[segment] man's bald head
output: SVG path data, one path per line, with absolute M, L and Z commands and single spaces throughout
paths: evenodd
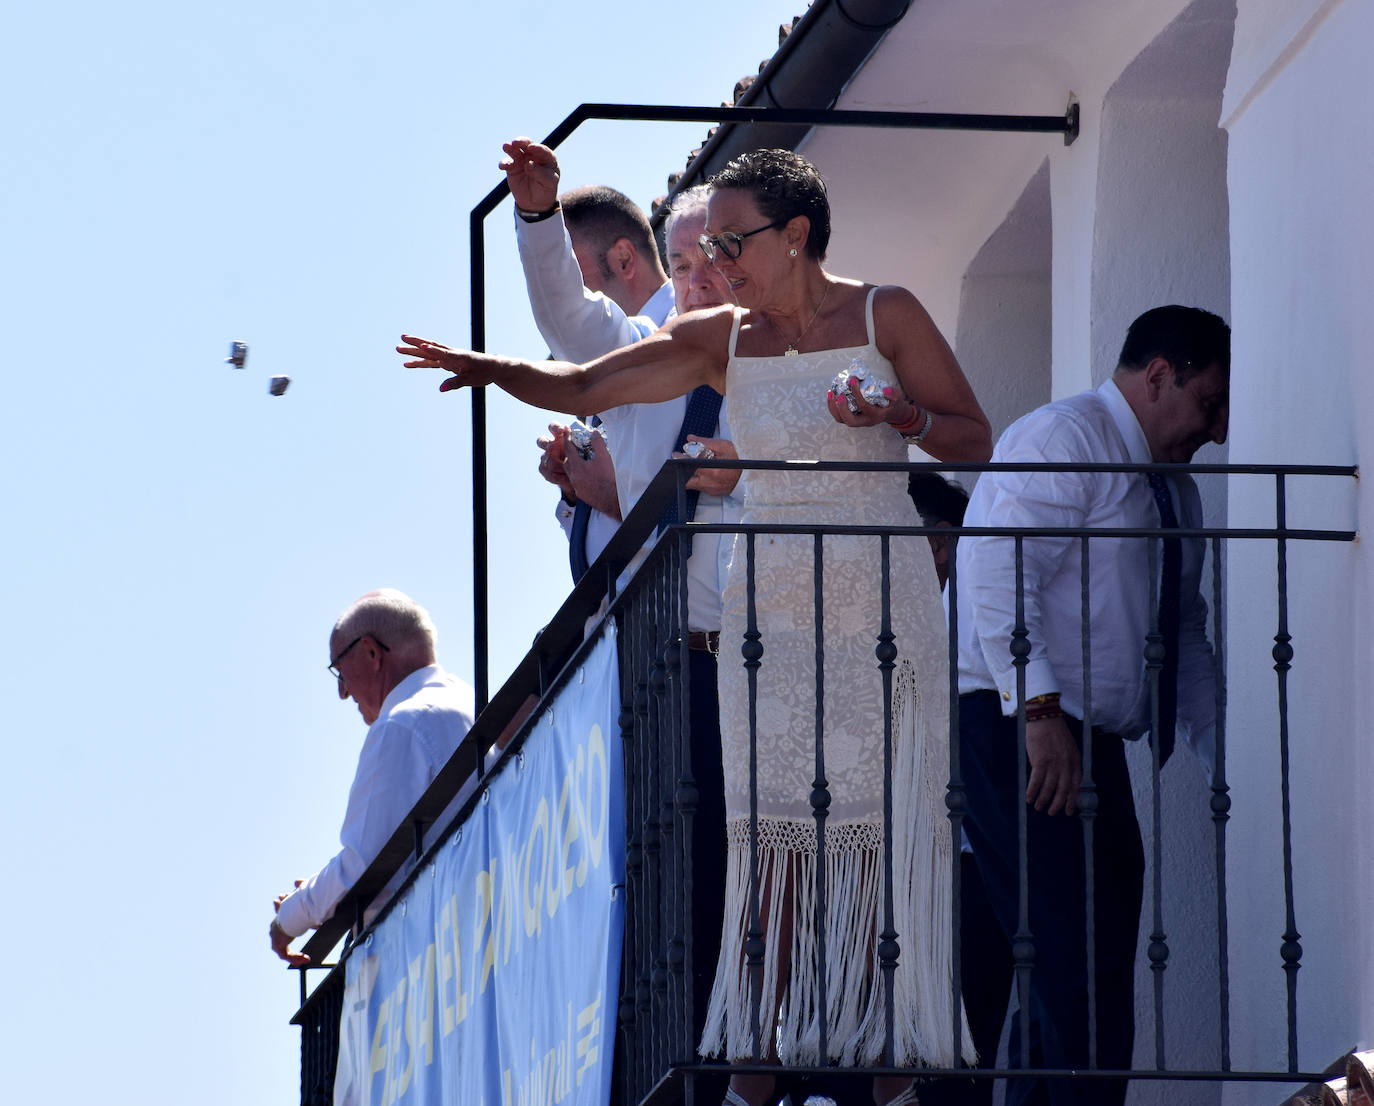
M 366 723 L 375 721 L 387 696 L 403 680 L 417 670 L 436 663 L 436 634 L 433 624 L 424 608 L 400 591 L 388 588 L 367 593 L 352 604 L 340 615 L 331 632 L 329 645 L 332 668 L 338 673 L 338 690 L 341 698 L 353 697 Z

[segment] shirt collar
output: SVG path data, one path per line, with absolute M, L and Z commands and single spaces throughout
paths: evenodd
M 1145 435 L 1132 408 L 1113 380 L 1109 378 L 1097 389 L 1114 424 L 1117 428 L 1125 445 L 1130 462 L 1138 464 L 1149 464 L 1154 460 Z
M 384 700 L 378 716 L 380 718 L 385 716 L 400 703 L 409 698 L 428 683 L 440 680 L 443 675 L 443 670 L 437 663 L 419 668 L 407 676 L 390 691 Z
M 650 318 L 657 326 L 661 326 L 674 311 L 674 296 L 671 282 L 666 282 L 648 299 L 636 314 L 642 316 Z

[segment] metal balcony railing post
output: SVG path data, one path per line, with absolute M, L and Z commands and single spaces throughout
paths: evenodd
M 1287 595 L 1287 542 L 1282 532 L 1286 529 L 1286 488 L 1283 474 L 1277 474 L 1275 492 L 1276 529 L 1281 532 L 1276 540 L 1278 623 L 1272 654 L 1277 678 L 1282 829 L 1283 871 L 1286 923 L 1281 950 L 1287 990 L 1288 1056 L 1289 1071 L 1298 1071 L 1297 975 L 1302 957 L 1301 936 L 1296 927 L 1293 879 L 1288 707 L 1288 675 L 1294 653 L 1288 628 Z
M 816 831 L 816 893 L 815 924 L 817 937 L 819 1026 L 818 1031 L 818 1050 L 823 1062 L 829 1054 L 829 1046 L 826 921 L 827 910 L 826 855 L 825 830 L 831 799 L 825 766 L 825 697 L 824 600 L 824 560 L 823 535 L 816 534 L 813 543 L 814 625 L 815 635 L 815 734 L 814 775 L 810 800 Z
M 1025 795 L 1027 787 L 1026 707 L 1026 668 L 1030 651 L 1029 634 L 1025 621 L 1024 538 L 1018 535 L 1014 539 L 1014 560 L 1015 620 L 1009 648 L 1015 673 L 1017 704 L 1016 735 L 1017 777 L 1017 795 Z M 1019 1008 L 1027 1013 L 1031 1008 L 1030 986 L 1035 954 L 1034 938 L 1029 923 L 1027 824 L 1027 804 L 1018 802 L 1017 818 L 1018 834 L 1018 929 L 1014 936 L 1012 949 Z M 1020 1043 L 1023 1062 L 1030 1059 L 1030 1018 L 1024 1013 L 1020 1020 Z
M 759 882 L 758 773 L 757 720 L 758 671 L 765 650 L 758 627 L 756 604 L 756 551 L 753 533 L 747 533 L 746 539 L 746 632 L 741 651 L 747 675 L 749 762 L 748 798 L 749 808 L 749 929 L 745 944 L 745 958 L 750 987 L 750 1026 L 752 1059 L 757 1062 L 763 1059 L 763 1029 L 760 1016 L 764 977 L 764 941 L 761 925 Z
M 892 676 L 897 653 L 891 618 L 890 538 L 884 534 L 880 540 L 880 595 L 881 627 L 875 652 L 882 678 L 884 714 L 884 754 L 882 827 L 883 831 L 883 928 L 879 935 L 878 956 L 884 996 L 884 1064 L 895 1067 L 895 992 L 896 970 L 900 952 L 899 936 L 895 926 L 893 877 L 893 748 Z
M 1083 536 L 1080 540 L 1081 614 L 1083 630 L 1082 652 L 1083 680 L 1082 737 L 1082 771 L 1078 799 L 1078 807 L 1083 829 L 1085 868 L 1085 950 L 1087 975 L 1088 1045 L 1088 1068 L 1097 1068 L 1097 990 L 1095 833 L 1099 801 L 1098 789 L 1093 774 L 1091 650 L 1090 545 L 1090 539 Z
M 1212 609 L 1214 682 L 1216 687 L 1214 732 L 1215 746 L 1210 805 L 1214 827 L 1215 875 L 1217 886 L 1217 954 L 1218 976 L 1219 1063 L 1222 1071 L 1230 1071 L 1229 942 L 1226 897 L 1226 830 L 1229 817 L 1230 799 L 1225 773 L 1226 691 L 1224 651 L 1225 640 L 1222 598 L 1221 539 L 1214 536 L 1211 540 L 1212 558 Z
M 963 894 L 961 857 L 964 819 L 967 808 L 967 796 L 962 776 L 961 759 L 958 646 L 959 636 L 958 605 L 958 541 L 954 540 L 949 543 L 946 586 L 948 616 L 947 639 L 949 714 L 949 756 L 950 772 L 946 795 L 954 862 L 951 866 L 951 913 L 950 920 L 953 985 L 951 997 L 952 1051 L 956 1064 L 963 1051 L 963 1005 L 962 938 Z M 987 1066 L 988 1057 L 979 1056 L 979 1067 Z
M 1160 624 L 1160 575 L 1162 542 L 1150 537 L 1148 541 L 1150 625 L 1145 652 L 1146 668 L 1150 685 L 1151 709 L 1150 761 L 1151 765 L 1151 897 L 1153 925 L 1147 948 L 1147 956 L 1152 973 L 1155 1052 L 1156 1069 L 1165 1069 L 1164 1019 L 1164 973 L 1167 966 L 1168 948 L 1163 928 L 1162 905 L 1163 894 L 1161 806 L 1160 687 L 1165 655 L 1165 646 Z

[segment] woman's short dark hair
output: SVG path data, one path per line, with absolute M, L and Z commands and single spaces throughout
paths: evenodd
M 807 255 L 817 261 L 824 260 L 830 235 L 830 211 L 825 183 L 816 169 L 808 160 L 791 151 L 782 149 L 765 149 L 739 155 L 707 181 L 713 189 L 739 189 L 750 193 L 763 216 L 779 224 L 799 215 L 809 218 L 810 228 L 805 247 Z

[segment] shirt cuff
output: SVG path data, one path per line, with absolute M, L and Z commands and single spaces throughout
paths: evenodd
M 306 907 L 300 889 L 296 889 L 283 900 L 276 913 L 276 921 L 279 928 L 293 939 L 298 937 L 311 928 Z
M 1061 691 L 1049 660 L 1041 658 L 1028 661 L 1026 668 L 1026 698 L 1030 699 L 1040 695 L 1055 693 Z M 1016 669 L 1011 668 L 997 674 L 998 691 L 1004 716 L 1010 717 L 1016 714 L 1018 706 L 1016 687 Z
M 575 506 L 569 503 L 560 495 L 555 507 L 555 516 L 566 536 L 571 539 L 571 528 L 575 511 Z
M 513 214 L 519 246 L 536 249 L 557 250 L 559 258 L 563 256 L 566 231 L 561 209 L 553 215 L 540 221 L 532 222 L 523 219 L 517 214 Z

